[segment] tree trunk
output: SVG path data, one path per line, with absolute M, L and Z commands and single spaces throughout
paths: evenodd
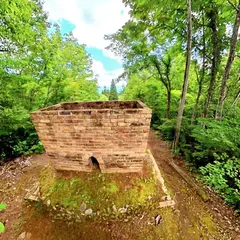
M 171 109 L 171 90 L 167 89 L 167 109 L 166 118 L 169 119 L 170 119 Z
M 202 70 L 200 78 L 198 82 L 199 86 L 196 100 L 192 116 L 192 122 L 196 120 L 197 116 L 199 101 L 200 97 L 202 93 L 202 87 L 204 80 L 205 76 L 206 58 L 206 46 L 205 31 L 205 27 L 204 12 L 202 16 L 202 20 L 203 28 L 202 26 L 203 36 L 203 41 L 202 64 Z
M 221 119 L 222 117 L 223 107 L 225 99 L 226 89 L 227 85 L 227 81 L 228 81 L 232 65 L 233 61 L 234 61 L 237 44 L 239 28 L 240 26 L 240 0 L 239 0 L 235 21 L 233 29 L 233 31 L 230 48 L 229 54 L 227 62 L 222 80 L 222 84 L 221 85 L 219 98 L 217 110 L 216 115 L 216 119 Z
M 163 75 L 163 74 L 160 67 L 158 62 L 154 60 L 153 62 L 156 69 L 159 75 L 160 80 L 166 88 L 167 92 L 167 105 L 166 118 L 169 119 L 170 119 L 170 115 L 171 103 L 171 82 L 168 76 L 165 77 L 169 80 L 167 81 L 165 81 Z
M 192 123 L 196 120 L 197 116 L 199 101 L 202 91 L 202 82 L 199 82 L 199 86 L 196 100 L 192 116 Z
M 234 99 L 232 103 L 232 106 L 234 106 L 237 102 L 240 96 L 240 88 Z
M 191 5 L 191 0 L 187 0 L 187 11 L 188 27 L 187 46 L 186 66 L 185 67 L 184 80 L 182 89 L 182 93 L 179 105 L 178 115 L 177 120 L 175 134 L 173 145 L 172 147 L 174 151 L 176 149 L 179 143 L 180 134 L 182 121 L 183 114 L 185 103 L 188 86 L 189 72 L 190 68 L 191 54 L 192 34 L 192 24 Z
M 219 44 L 218 33 L 217 18 L 218 12 L 216 6 L 213 6 L 213 7 L 209 14 L 210 18 L 210 27 L 212 30 L 212 56 L 211 73 L 210 82 L 208 90 L 207 95 L 204 106 L 203 115 L 203 117 L 207 117 L 209 109 L 210 103 L 211 103 L 214 90 L 215 83 L 218 70 L 220 54 L 220 49 Z

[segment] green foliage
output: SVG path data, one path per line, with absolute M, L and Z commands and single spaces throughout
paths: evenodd
M 163 124 L 158 127 L 158 128 L 161 132 L 161 134 L 163 137 L 165 139 L 169 141 L 173 141 L 175 132 L 176 120 L 177 119 L 173 119 L 169 120 L 166 120 Z
M 197 119 L 197 125 L 191 125 L 190 119 L 184 117 L 181 132 L 179 151 L 184 155 L 186 160 L 199 166 L 205 165 L 210 162 L 213 162 L 214 158 L 214 154 L 219 154 L 224 153 L 231 157 L 235 156 L 235 157 L 239 158 L 240 154 L 239 150 L 240 148 L 240 139 L 239 135 L 240 127 L 239 122 L 235 120 L 230 120 L 218 121 L 210 119 Z M 169 141 L 173 141 L 175 129 L 176 119 L 166 121 L 161 125 L 157 128 L 161 131 L 162 136 Z
M 110 91 L 109 95 L 109 99 L 110 101 L 113 100 L 118 100 L 118 95 L 116 85 L 114 80 L 112 80 L 111 83 Z
M 172 120 L 167 120 L 158 128 L 161 132 L 162 136 L 169 141 L 173 141 L 175 132 L 176 120 L 177 119 L 170 119 Z M 192 127 L 190 123 L 190 120 L 186 118 L 184 118 L 182 122 L 181 135 L 181 143 L 183 144 L 187 143 L 189 138 L 192 131 Z
M 200 167 L 201 176 L 199 178 L 212 187 L 230 204 L 235 205 L 238 209 L 240 206 L 240 180 L 239 176 L 240 164 L 240 139 L 239 134 L 240 128 L 239 121 L 234 119 L 226 119 L 222 121 L 218 121 L 210 119 L 197 119 L 197 125 L 191 125 L 190 120 L 184 117 L 181 132 L 178 153 L 184 155 L 186 161 L 190 165 L 192 169 L 197 169 Z M 174 131 L 176 120 L 172 119 L 164 122 L 159 128 L 163 137 L 169 141 L 173 141 L 174 135 Z
M 3 223 L 1 221 L 0 224 L 0 233 L 3 233 L 5 231 L 5 227 Z
M 5 0 L 1 0 L 0 11 L 1 20 L 0 27 L 0 35 L 1 43 L 0 52 L 14 52 L 19 51 L 20 53 L 24 45 L 26 51 L 30 47 L 34 47 L 35 43 L 36 45 L 39 37 L 47 32 L 46 29 L 47 24 L 46 20 L 47 16 L 42 9 L 42 0 L 17 0 L 13 1 Z
M 203 181 L 209 185 L 224 198 L 227 202 L 240 208 L 240 181 L 239 177 L 240 173 L 240 159 L 235 157 L 229 158 L 227 154 L 218 155 L 214 154 L 215 159 L 214 164 L 210 163 L 205 166 L 200 168 L 200 171 L 202 175 L 201 178 Z
M 0 224 L 0 233 L 3 233 L 5 231 L 5 227 L 3 223 L 1 221 Z M 4 210 L 5 209 L 7 205 L 4 203 L 0 203 L 0 211 Z
M 7 205 L 4 203 L 0 203 L 0 211 L 4 210 L 5 209 Z
M 0 56 L 0 161 L 24 154 L 39 153 L 44 151 L 29 117 L 29 112 L 64 101 L 84 101 L 99 100 L 99 96 L 97 82 L 93 75 L 91 68 L 92 62 L 83 45 L 79 44 L 72 34 L 62 36 L 58 24 L 50 25 L 47 21 L 46 14 L 42 8 L 42 2 L 38 0 L 18 0 L 14 1 L 2 0 L 0 8 L 0 39 L 1 37 Z M 47 27 L 51 27 L 51 32 L 50 34 Z
M 166 95 L 160 91 L 161 87 L 161 82 L 160 82 L 152 77 L 151 76 L 147 71 L 143 71 L 141 75 L 134 75 L 129 78 L 127 85 L 123 92 L 122 97 L 124 100 L 138 100 L 142 101 L 146 104 L 153 110 L 152 123 L 155 124 L 160 124 L 161 122 L 161 118 L 165 118 L 166 105 L 163 105 L 160 103 L 166 101 Z
M 42 153 L 44 150 L 42 144 L 39 139 L 37 134 L 33 128 L 18 128 L 17 130 L 9 132 L 6 134 L 2 134 L 0 140 L 0 159 L 4 160 L 9 158 L 13 158 L 24 154 L 28 155 L 34 153 Z
M 37 134 L 35 132 L 31 132 L 28 137 L 25 138 L 25 140 L 21 141 L 18 142 L 17 145 L 13 146 L 13 150 L 16 155 L 29 155 L 35 153 L 39 154 L 44 152 L 44 150 L 43 146 L 41 142 L 38 138 Z
M 195 161 L 199 161 L 207 163 L 214 160 L 214 154 L 218 154 L 225 153 L 229 156 L 234 156 L 238 158 L 240 157 L 240 135 L 239 137 L 240 126 L 239 122 L 235 120 L 227 120 L 219 121 L 207 119 L 198 119 L 198 125 L 194 126 L 191 136 L 194 140 L 194 150 L 192 156 Z
M 108 97 L 106 95 L 102 94 L 101 94 L 99 98 L 99 101 L 108 101 Z
M 102 96 L 103 94 L 108 100 L 110 92 L 108 88 L 105 86 L 104 87 L 104 88 L 102 92 Z

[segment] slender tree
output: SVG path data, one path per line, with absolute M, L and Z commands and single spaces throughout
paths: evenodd
M 111 83 L 110 91 L 109 96 L 109 100 L 118 100 L 118 95 L 116 85 L 114 80 L 112 80 Z
M 160 63 L 156 56 L 152 58 L 153 64 L 153 65 L 157 71 L 160 80 L 163 84 L 166 89 L 167 93 L 167 103 L 166 118 L 169 119 L 170 119 L 171 107 L 171 96 L 172 84 L 170 74 L 171 70 L 172 60 L 169 54 L 166 54 L 166 59 L 162 58 Z
M 202 9 L 202 42 L 203 40 L 202 46 L 203 50 L 202 51 L 202 64 L 200 74 L 200 76 L 199 76 L 197 68 L 197 61 L 195 65 L 195 70 L 197 78 L 198 86 L 198 91 L 196 100 L 192 116 L 192 122 L 197 118 L 197 114 L 198 110 L 200 97 L 202 93 L 202 90 L 205 77 L 206 59 L 206 44 L 205 27 L 205 23 L 204 12 Z
M 236 16 L 234 25 L 233 30 L 231 41 L 230 49 L 228 58 L 225 69 L 224 74 L 222 80 L 220 91 L 216 116 L 217 119 L 221 119 L 222 117 L 223 107 L 226 96 L 227 81 L 228 81 L 231 69 L 235 56 L 238 38 L 238 34 L 240 25 L 240 0 L 238 1 L 238 5 L 234 8 L 236 8 Z
M 213 2 L 209 11 L 207 11 L 207 15 L 209 19 L 209 26 L 211 30 L 211 40 L 212 50 L 211 67 L 210 82 L 208 88 L 207 95 L 205 101 L 203 112 L 203 117 L 207 117 L 209 110 L 209 109 L 213 96 L 215 84 L 218 71 L 220 62 L 220 55 L 221 51 L 220 44 L 221 38 L 220 40 L 219 33 L 220 29 L 218 23 L 218 8 L 215 2 Z
M 237 102 L 240 97 L 240 89 L 239 89 L 232 103 L 232 106 L 234 106 Z
M 185 66 L 184 80 L 182 89 L 182 93 L 181 97 L 178 111 L 178 115 L 176 125 L 175 135 L 173 145 L 173 150 L 175 150 L 179 143 L 180 134 L 182 121 L 183 114 L 186 97 L 188 86 L 189 74 L 191 57 L 191 53 L 192 35 L 192 19 L 191 4 L 191 0 L 187 0 L 187 12 L 188 26 L 187 45 L 186 68 Z

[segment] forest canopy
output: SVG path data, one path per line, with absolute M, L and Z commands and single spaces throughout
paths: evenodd
M 41 152 L 43 149 L 31 122 L 29 116 L 29 112 L 64 101 L 75 101 L 98 100 L 99 96 L 97 82 L 93 74 L 91 66 L 92 62 L 91 58 L 86 51 L 84 45 L 79 44 L 72 34 L 61 35 L 60 28 L 57 24 L 50 24 L 47 20 L 47 15 L 43 10 L 42 1 L 30 0 L 20 0 L 14 1 L 2 0 L 0 7 L 0 13 L 1 17 L 0 28 L 0 158 L 5 159 L 17 156 L 24 153 Z

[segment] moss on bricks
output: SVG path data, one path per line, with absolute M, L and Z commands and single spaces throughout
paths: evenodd
M 145 173 L 141 175 L 139 174 L 111 174 L 93 173 L 81 173 L 81 175 L 68 179 L 61 176 L 56 176 L 51 166 L 50 166 L 41 171 L 40 188 L 42 198 L 44 202 L 52 207 L 57 206 L 72 210 L 78 212 L 82 203 L 86 203 L 86 208 L 91 208 L 94 213 L 103 212 L 113 213 L 118 216 L 119 209 L 130 206 L 130 208 L 139 208 L 140 205 L 147 206 L 157 198 L 161 197 L 161 188 L 156 183 L 155 178 L 149 167 L 147 167 Z

